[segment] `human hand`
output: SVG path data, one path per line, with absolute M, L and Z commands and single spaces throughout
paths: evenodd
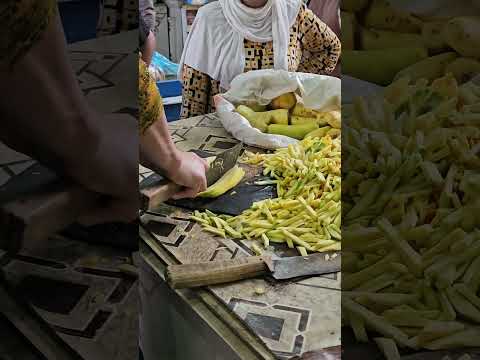
M 193 153 L 187 152 L 177 151 L 175 158 L 176 160 L 170 168 L 166 169 L 168 178 L 175 183 L 184 187 L 181 191 L 174 195 L 172 199 L 193 198 L 200 192 L 204 191 L 207 187 L 206 172 L 209 168 L 207 161 Z

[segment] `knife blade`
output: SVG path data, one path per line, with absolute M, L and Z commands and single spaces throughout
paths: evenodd
M 158 207 L 160 204 L 165 202 L 181 190 L 181 186 L 173 183 L 159 176 L 155 177 L 149 177 L 149 181 L 142 183 L 140 187 L 140 209 L 144 211 L 152 210 Z M 210 186 L 216 182 L 229 170 L 235 165 L 240 155 L 244 145 L 240 143 L 235 146 L 217 155 L 212 163 L 210 164 L 209 169 L 206 173 L 207 185 Z
M 171 265 L 167 267 L 165 276 L 171 287 L 176 289 L 187 288 L 192 288 L 227 283 L 262 276 L 269 275 L 278 280 L 285 280 L 299 277 L 314 276 L 339 272 L 341 269 L 341 255 L 334 256 L 329 254 L 330 259 L 324 254 L 319 253 L 310 255 L 306 257 L 297 256 L 293 257 L 273 259 L 267 256 L 247 257 L 229 260 L 189 264 Z
M 215 160 L 211 163 L 208 170 L 206 174 L 207 182 L 207 187 L 215 183 L 229 170 L 234 167 L 243 148 L 243 144 L 240 143 L 228 150 L 216 156 Z
M 282 258 L 277 260 L 273 260 L 273 266 L 274 270 L 270 275 L 277 280 L 282 280 L 299 277 L 308 276 L 313 276 L 327 274 L 341 271 L 341 257 L 338 253 L 336 256 L 329 254 L 316 253 L 305 257 L 298 256 Z

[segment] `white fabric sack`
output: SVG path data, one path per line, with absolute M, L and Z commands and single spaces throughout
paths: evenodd
M 285 71 L 269 70 L 259 70 L 245 73 L 238 76 L 232 81 L 230 90 L 224 94 L 220 94 L 215 97 L 215 105 L 222 124 L 226 130 L 239 140 L 248 145 L 271 150 L 286 147 L 290 144 L 298 143 L 298 140 L 285 136 L 280 135 L 266 134 L 251 126 L 247 119 L 235 111 L 235 105 L 249 103 L 269 104 L 274 98 L 289 92 L 295 92 L 301 96 L 306 107 L 321 111 L 331 111 L 340 109 L 341 97 L 341 80 L 330 76 L 300 73 L 290 73 Z
M 219 0 L 203 6 L 198 12 L 185 43 L 179 66 L 179 78 L 182 78 L 183 65 L 187 65 L 203 73 L 220 82 L 221 87 L 228 90 L 231 82 L 235 76 L 244 72 L 245 60 L 244 39 L 262 43 L 273 41 L 274 59 L 274 69 L 281 70 L 288 70 L 288 49 L 290 28 L 296 20 L 302 4 L 302 0 L 269 0 L 264 7 L 256 9 L 247 7 L 241 0 Z

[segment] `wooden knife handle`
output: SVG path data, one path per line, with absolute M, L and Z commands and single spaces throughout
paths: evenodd
M 182 190 L 181 186 L 171 182 L 166 182 L 161 184 L 140 190 L 140 198 L 141 210 L 147 211 L 152 210 L 156 208 L 161 204 L 172 198 L 175 194 Z
M 59 184 L 54 186 L 5 204 L 0 207 L 0 248 L 9 251 L 15 252 L 24 247 L 37 247 L 41 241 L 45 240 L 50 236 L 75 222 L 79 216 L 99 206 L 100 195 L 85 189 L 79 186 Z
M 231 260 L 209 262 L 203 263 L 191 264 L 171 265 L 167 267 L 166 274 L 166 278 L 171 287 L 176 289 L 187 288 L 191 288 L 218 284 L 227 283 L 259 276 L 269 273 L 268 261 L 272 261 L 267 257 L 245 257 Z

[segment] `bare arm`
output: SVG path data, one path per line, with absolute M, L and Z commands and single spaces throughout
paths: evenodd
M 189 197 L 193 197 L 199 192 L 205 190 L 206 186 L 206 180 L 205 173 L 208 167 L 207 162 L 194 154 L 178 150 L 171 138 L 163 109 L 162 102 L 158 89 L 142 60 L 139 60 L 139 96 L 140 118 L 140 159 L 142 164 L 154 171 L 163 175 L 173 182 L 184 187 L 181 192 L 176 195 L 175 198 Z
M 165 117 L 162 112 L 161 117 L 150 126 L 141 137 L 140 142 L 140 155 L 141 163 L 152 170 L 163 175 L 173 182 L 184 187 L 174 198 L 190 198 L 195 197 L 197 193 L 205 190 L 207 185 L 205 173 L 208 168 L 207 162 L 193 153 L 178 150 L 172 140 L 170 135 Z

